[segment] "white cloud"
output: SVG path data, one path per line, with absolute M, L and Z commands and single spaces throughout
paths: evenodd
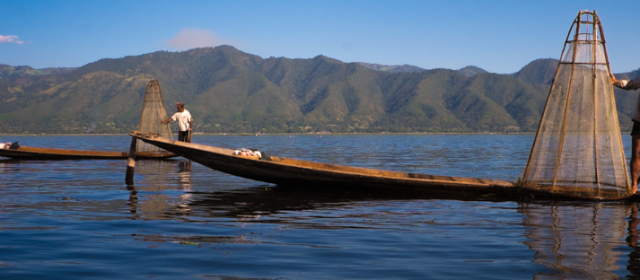
M 0 35 L 0 43 L 13 43 L 21 45 L 25 43 L 21 40 L 20 40 L 18 36 L 14 35 L 5 35 L 7 36 Z
M 221 38 L 217 37 L 214 33 L 208 30 L 195 28 L 186 28 L 179 31 L 172 39 L 166 40 L 169 47 L 175 50 L 185 50 L 194 48 L 209 47 L 213 47 L 226 44 L 231 45 L 237 46 L 239 44 L 231 40 Z

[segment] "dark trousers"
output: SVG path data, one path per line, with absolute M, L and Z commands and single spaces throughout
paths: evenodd
M 635 135 L 640 135 L 640 122 L 636 121 L 637 120 L 632 120 L 633 124 L 632 130 L 630 135 L 634 136 Z
M 178 141 L 187 142 L 187 138 L 189 131 L 179 131 L 178 137 Z

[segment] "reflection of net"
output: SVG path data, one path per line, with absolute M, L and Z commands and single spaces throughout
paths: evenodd
M 541 121 L 522 180 L 523 187 L 555 193 L 591 198 L 617 198 L 629 195 L 630 188 L 610 76 L 609 65 L 601 22 L 595 12 L 580 11 L 569 32 L 547 101 Z
M 532 262 L 547 268 L 533 275 L 532 279 L 618 279 L 616 272 L 621 270 L 620 263 L 625 263 L 625 257 L 619 249 L 630 225 L 627 221 L 630 212 L 634 206 L 626 204 L 592 204 L 556 203 L 552 205 L 542 204 L 526 204 L 519 204 L 519 213 L 524 214 L 523 225 L 526 230 L 526 240 L 522 243 L 534 252 Z
M 146 89 L 142 111 L 138 131 L 142 133 L 151 133 L 160 135 L 162 137 L 169 139 L 173 139 L 169 124 L 162 124 L 162 121 L 168 119 L 164 106 L 162 95 L 161 86 L 157 80 L 151 80 L 148 84 Z M 138 140 L 137 145 L 137 152 L 165 152 L 164 150 Z

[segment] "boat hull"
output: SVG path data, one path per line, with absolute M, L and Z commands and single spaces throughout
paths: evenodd
M 380 170 L 346 166 L 291 159 L 271 156 L 266 159 L 256 159 L 248 157 L 235 155 L 233 150 L 197 144 L 180 142 L 147 135 L 134 133 L 132 136 L 148 143 L 179 155 L 213 169 L 229 174 L 254 180 L 286 186 L 300 186 L 327 187 L 346 186 L 356 188 L 376 188 L 402 190 L 442 191 L 446 190 L 486 192 L 499 192 L 508 191 L 514 188 L 514 183 L 505 181 L 410 173 Z

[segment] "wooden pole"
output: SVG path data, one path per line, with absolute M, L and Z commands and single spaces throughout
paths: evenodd
M 127 167 L 126 176 L 125 180 L 127 185 L 132 185 L 134 184 L 133 177 L 134 179 L 135 161 L 135 154 L 137 142 L 137 139 L 133 136 L 129 152 L 128 162 Z

